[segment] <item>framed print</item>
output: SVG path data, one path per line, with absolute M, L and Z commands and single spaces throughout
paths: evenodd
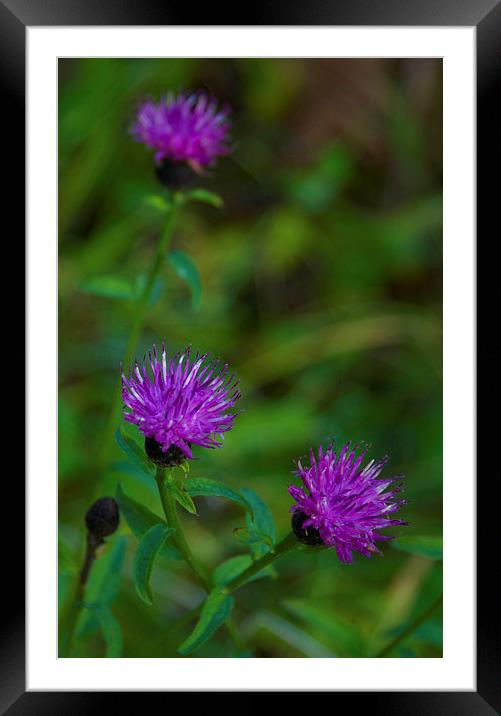
M 475 211 L 487 222 L 495 189 L 485 178 L 487 148 L 474 142 L 495 136 L 489 103 L 499 76 L 500 5 L 493 1 L 472 8 L 383 3 L 375 17 L 360 3 L 333 8 L 274 7 L 243 23 L 184 24 L 183 12 L 146 3 L 94 9 L 76 2 L 42 6 L 4 1 L 1 8 L 4 55 L 12 193 L 18 203 L 26 180 L 27 288 L 26 617 L 21 608 L 22 566 L 20 540 L 9 550 L 7 619 L 2 647 L 2 707 L 5 713 L 84 713 L 106 704 L 104 692 L 203 692 L 330 691 L 334 699 L 371 699 L 371 710 L 490 714 L 501 707 L 489 615 L 495 607 L 487 582 L 494 505 L 475 484 Z M 19 159 L 26 109 L 26 175 Z M 486 282 L 484 304 L 495 282 Z

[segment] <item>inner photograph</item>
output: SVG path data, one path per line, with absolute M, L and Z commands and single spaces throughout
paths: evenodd
M 174 59 L 58 59 L 58 267 L 59 658 L 442 658 L 442 61 L 438 59 Z

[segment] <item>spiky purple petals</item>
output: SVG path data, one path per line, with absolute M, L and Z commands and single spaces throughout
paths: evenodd
M 136 121 L 131 129 L 131 133 L 136 140 L 154 149 L 157 164 L 166 159 L 176 162 L 186 162 L 196 167 L 210 166 L 218 156 L 226 155 L 231 151 L 227 143 L 230 124 L 227 118 L 229 111 L 227 107 L 218 111 L 216 101 L 203 92 L 193 94 L 180 93 L 176 96 L 171 93 L 157 103 L 150 100 L 144 101 L 139 107 Z
M 170 358 L 166 354 L 165 345 L 162 344 L 161 355 L 157 356 L 156 345 L 141 366 L 136 362 L 128 377 L 122 372 L 122 398 L 125 405 L 124 419 L 138 426 L 146 438 L 153 438 L 165 454 L 172 448 L 179 448 L 188 459 L 192 458 L 191 444 L 207 448 L 221 447 L 224 432 L 231 430 L 236 414 L 232 411 L 240 395 L 234 375 L 229 375 L 228 366 L 209 359 L 207 354 L 191 357 L 190 348 Z
M 397 478 L 377 479 L 388 459 L 374 460 L 362 467 L 367 450 L 363 450 L 357 454 L 357 449 L 347 444 L 336 454 L 331 443 L 325 452 L 321 446 L 318 451 L 318 458 L 311 449 L 309 466 L 304 467 L 299 460 L 295 473 L 303 483 L 301 487 L 290 485 L 289 492 L 297 504 L 291 508 L 291 512 L 300 512 L 307 517 L 301 524 L 302 529 L 310 527 L 317 531 L 325 545 L 334 547 L 341 562 L 352 563 L 354 549 L 369 558 L 378 549 L 375 542 L 388 540 L 393 537 L 379 534 L 378 530 L 406 523 L 389 517 L 405 503 L 404 499 L 395 498 L 402 486 L 395 483 Z

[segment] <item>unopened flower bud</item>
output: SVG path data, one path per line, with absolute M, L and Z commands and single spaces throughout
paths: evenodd
M 119 506 L 115 499 L 111 497 L 103 497 L 94 502 L 88 510 L 85 516 L 85 521 L 89 534 L 99 539 L 106 537 L 114 533 L 118 527 L 119 523 Z

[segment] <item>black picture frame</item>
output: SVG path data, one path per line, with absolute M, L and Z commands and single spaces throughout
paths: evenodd
M 501 77 L 501 0 L 419 0 L 338 1 L 334 0 L 275 0 L 267 3 L 254 3 L 242 8 L 240 17 L 230 15 L 226 8 L 212 4 L 197 8 L 197 25 L 246 25 L 477 26 L 477 232 L 489 242 L 488 227 L 495 233 L 499 180 L 491 180 L 489 169 L 499 155 L 499 121 L 493 107 Z M 24 207 L 25 172 L 24 163 L 25 129 L 25 50 L 26 28 L 30 26 L 87 25 L 192 25 L 193 9 L 182 3 L 153 0 L 100 0 L 0 0 L 0 27 L 3 145 L 3 176 L 7 179 L 8 213 L 19 218 L 14 224 L 18 247 L 22 247 Z M 484 478 L 478 488 L 477 608 L 477 692 L 335 692 L 328 695 L 336 711 L 347 698 L 350 705 L 370 709 L 370 713 L 484 715 L 501 713 L 500 643 L 493 628 L 493 617 L 499 610 L 499 592 L 493 585 L 493 558 L 497 560 L 499 539 L 497 503 L 492 494 L 493 487 Z M 25 692 L 25 659 L 24 566 L 21 559 L 24 543 L 21 523 L 24 503 L 24 484 L 20 475 L 9 474 L 8 498 L 4 491 L 2 568 L 4 606 L 0 612 L 2 619 L 0 658 L 0 712 L 15 716 L 23 714 L 84 714 L 118 708 L 118 693 Z M 478 286 L 479 317 L 487 314 L 495 299 L 496 282 L 493 274 Z M 495 375 L 494 348 L 486 348 L 482 354 L 488 373 Z M 137 692 L 126 694 L 129 709 L 143 695 Z M 6 332 L 22 323 L 11 313 Z M 165 699 L 163 708 L 168 706 L 166 694 L 148 694 Z M 8 511 L 12 524 L 6 527 L 5 516 Z M 20 296 L 16 306 L 23 307 Z M 23 402 L 17 394 L 15 403 Z M 497 483 L 500 479 L 489 471 Z

